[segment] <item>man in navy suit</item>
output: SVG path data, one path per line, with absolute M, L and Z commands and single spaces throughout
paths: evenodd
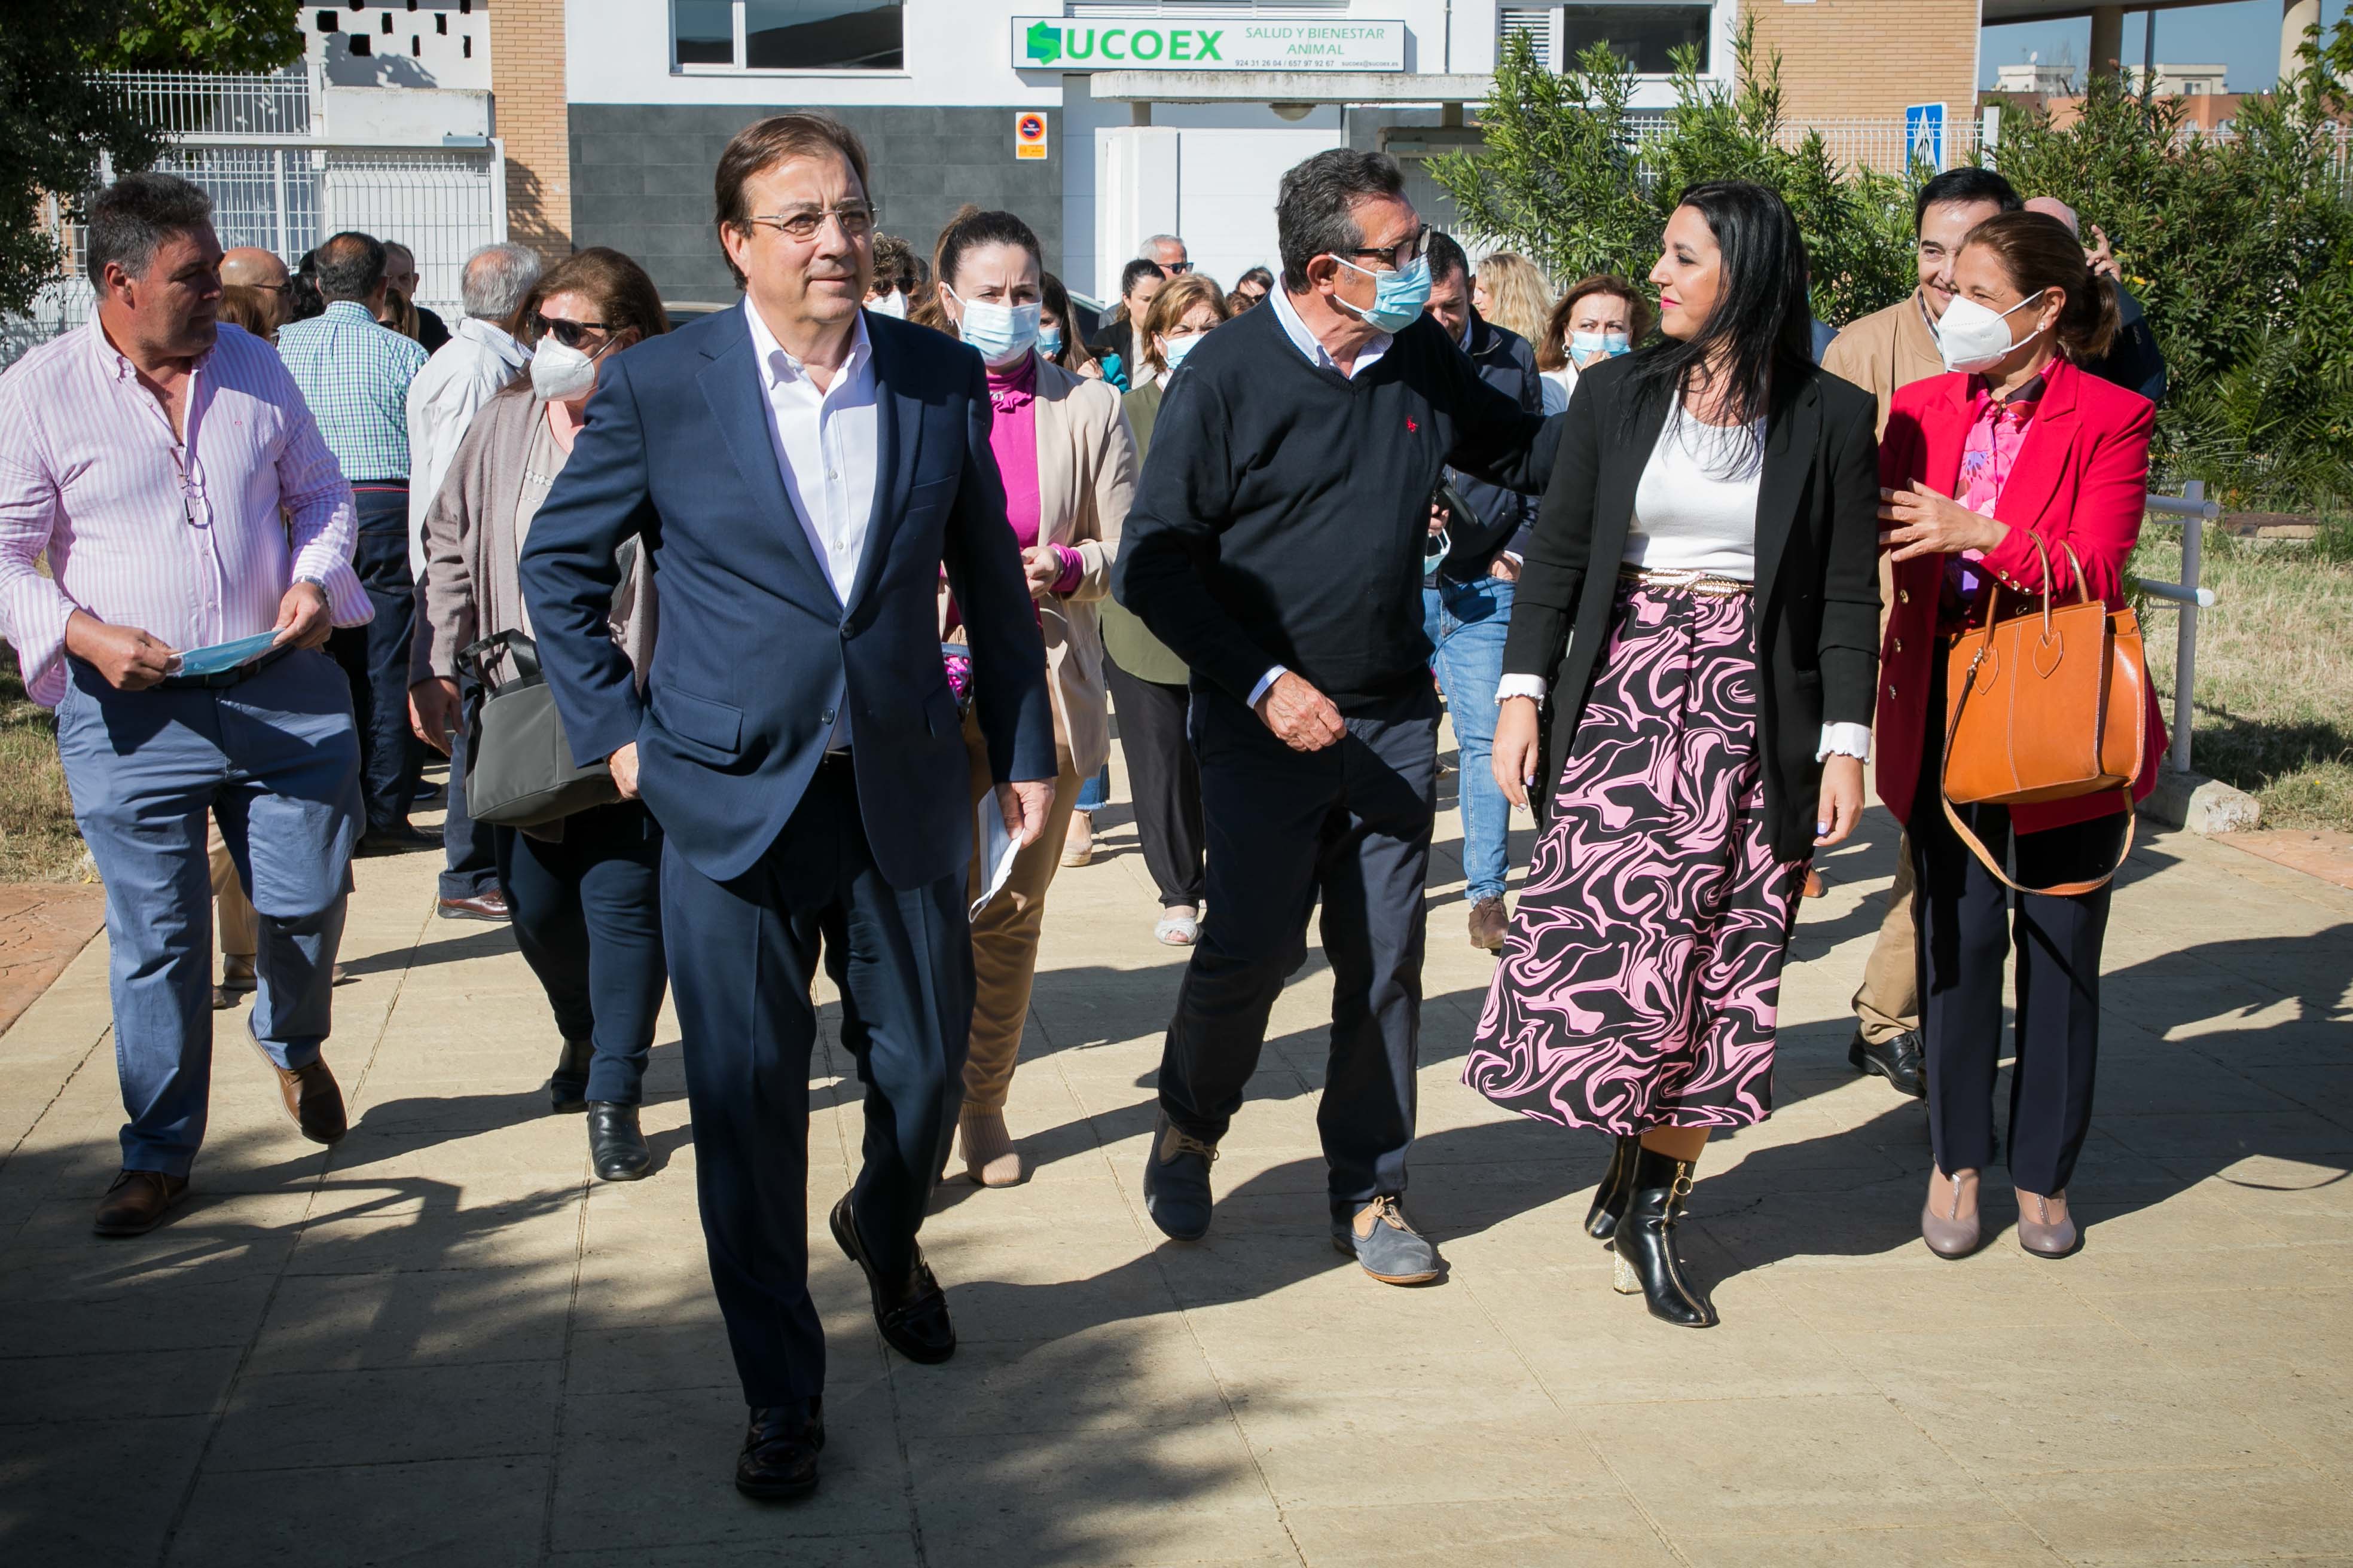
M 577 762 L 606 761 L 624 795 L 643 798 L 665 830 L 661 916 L 681 1019 L 709 1262 L 751 1416 L 735 1484 L 755 1498 L 799 1497 L 815 1486 L 826 1346 L 807 1284 L 807 1116 L 813 975 L 820 952 L 843 996 L 843 1031 L 865 1086 L 864 1167 L 830 1220 L 834 1238 L 866 1274 L 877 1321 L 888 1343 L 919 1363 L 945 1361 L 955 1346 L 945 1302 L 915 1240 L 955 1123 L 974 991 L 965 883 L 975 826 L 957 709 L 942 668 L 934 595 L 943 564 L 969 633 L 980 713 L 1007 830 L 1026 840 L 1042 830 L 1057 768 L 1041 639 L 987 440 L 992 414 L 980 358 L 946 336 L 865 312 L 875 225 L 862 144 L 831 119 L 794 113 L 747 126 L 724 152 L 715 176 L 718 233 L 745 303 L 635 347 L 605 367 L 572 456 L 530 528 L 521 575 L 540 651 Z M 651 552 L 662 622 L 643 691 L 607 629 L 620 547 L 634 536 Z

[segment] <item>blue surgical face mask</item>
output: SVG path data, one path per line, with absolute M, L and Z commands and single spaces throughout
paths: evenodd
M 1402 331 L 1421 315 L 1431 290 L 1431 278 L 1426 257 L 1419 257 L 1407 268 L 1377 274 L 1337 257 L 1343 266 L 1376 279 L 1376 297 L 1371 308 L 1361 310 L 1335 294 L 1334 302 L 1352 311 L 1381 331 L 1393 334 Z
M 1184 359 L 1207 333 L 1197 332 L 1181 337 L 1159 339 L 1159 348 L 1169 373 L 1173 374 Z
M 1063 346 L 1063 339 L 1060 327 L 1057 326 L 1052 328 L 1039 327 L 1037 341 L 1038 351 L 1044 356 L 1050 359 L 1060 355 Z
M 1035 302 L 1015 306 L 986 301 L 965 301 L 950 288 L 948 291 L 962 306 L 961 340 L 976 350 L 989 367 L 1002 369 L 1030 352 L 1039 341 L 1041 304 Z
M 1631 351 L 1628 334 L 1619 331 L 1599 332 L 1572 332 L 1570 338 L 1570 353 L 1580 366 L 1596 358 L 1617 357 Z

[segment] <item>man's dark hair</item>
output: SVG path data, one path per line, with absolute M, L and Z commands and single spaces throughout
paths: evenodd
M 793 111 L 759 120 L 738 132 L 723 151 L 714 172 L 715 225 L 720 229 L 744 230 L 754 214 L 750 211 L 747 186 L 751 179 L 790 160 L 838 155 L 846 162 L 857 180 L 860 195 L 871 205 L 874 204 L 866 148 L 858 134 L 830 115 Z M 722 258 L 740 289 L 747 281 L 722 246 Z
M 1137 282 L 1145 278 L 1166 279 L 1166 273 L 1159 264 L 1150 259 L 1138 258 L 1128 261 L 1123 268 L 1120 282 L 1119 295 L 1123 300 L 1132 293 Z
M 1916 237 L 1929 207 L 1947 203 L 1994 203 L 2005 213 L 2021 210 L 2023 202 L 2009 181 L 1996 171 L 1976 166 L 1961 166 L 1937 175 L 1924 184 L 1915 201 L 1915 232 Z
M 1468 279 L 1469 266 L 1467 257 L 1461 247 L 1451 236 L 1434 229 L 1428 237 L 1424 251 L 1433 286 L 1459 273 Z
M 1364 244 L 1364 235 L 1353 214 L 1356 204 L 1367 199 L 1404 196 L 1404 180 L 1398 163 L 1385 153 L 1347 149 L 1331 149 L 1314 155 L 1287 171 L 1280 184 L 1277 210 L 1279 247 L 1284 289 L 1298 294 L 1308 289 L 1306 267 L 1318 255 L 1345 253 Z
M 187 180 L 166 174 L 150 172 L 127 174 L 101 192 L 90 205 L 85 251 L 87 276 L 101 288 L 107 265 L 117 265 L 132 279 L 142 278 L 161 244 L 174 236 L 190 233 L 209 224 L 213 203 L 205 191 Z
M 365 303 L 385 279 L 387 268 L 387 251 L 382 241 L 363 233 L 345 231 L 331 237 L 316 249 L 316 285 L 322 299 L 329 301 L 346 300 Z

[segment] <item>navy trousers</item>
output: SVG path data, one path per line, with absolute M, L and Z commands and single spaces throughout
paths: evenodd
M 561 838 L 534 837 L 514 828 L 497 828 L 497 872 L 506 889 L 519 947 L 545 991 L 564 1040 L 593 1040 L 594 1053 L 585 1099 L 635 1106 L 642 1101 L 642 1080 L 668 981 L 659 903 L 661 831 L 641 803 L 626 802 L 574 814 L 563 821 Z
M 274 1064 L 295 1068 L 314 1061 L 330 1026 L 332 972 L 343 924 L 350 856 L 359 831 L 358 752 L 347 689 L 336 667 L 318 651 L 287 654 L 233 687 L 117 690 L 90 665 L 69 659 L 68 689 L 58 708 L 58 744 L 78 824 L 105 886 L 117 1070 L 128 1120 L 121 1133 L 122 1168 L 186 1176 L 206 1132 L 215 1016 L 210 1005 L 212 911 L 207 816 L 215 816 L 258 917 L 257 993 L 248 1024 Z
M 818 1026 L 810 992 L 820 956 L 843 995 L 842 1041 L 854 1054 L 864 1091 L 863 1163 L 851 1194 L 858 1230 L 877 1268 L 903 1275 L 955 1128 L 975 986 L 963 871 L 917 889 L 895 889 L 876 869 L 848 760 L 828 759 L 761 863 L 726 883 L 706 878 L 671 847 L 661 858 L 662 922 L 679 1013 L 694 1134 L 699 1199 L 712 1279 L 748 1405 L 774 1405 L 821 1394 L 825 1376 L 825 1337 L 807 1284 L 808 1074 Z
M 1405 1192 L 1407 1151 L 1413 1137 L 1427 872 L 1435 810 L 1437 695 L 1424 684 L 1372 710 L 1346 715 L 1343 740 L 1313 754 L 1292 751 L 1247 708 L 1219 689 L 1197 686 L 1190 711 L 1208 837 L 1206 922 L 1180 987 L 1158 1079 L 1159 1102 L 1174 1124 L 1212 1144 L 1224 1134 L 1259 1061 L 1271 1007 L 1288 976 L 1304 963 L 1306 925 L 1321 898 L 1321 937 L 1334 975 L 1330 1056 L 1318 1116 L 1334 1218 L 1345 1219 L 1371 1197 Z
M 481 700 L 479 685 L 470 677 L 459 677 L 461 712 L 452 737 L 443 834 L 446 864 L 438 880 L 438 896 L 444 900 L 471 899 L 498 889 L 501 885 L 497 830 L 491 825 L 474 821 L 468 812 L 464 788 L 467 751 L 468 717 Z
M 369 484 L 353 487 L 358 527 L 353 565 L 375 613 L 365 626 L 336 629 L 327 647 L 347 675 L 361 748 L 362 785 L 368 829 L 380 831 L 406 825 L 422 765 L 421 743 L 416 740 L 408 718 L 407 691 L 417 594 L 408 555 L 406 485 Z

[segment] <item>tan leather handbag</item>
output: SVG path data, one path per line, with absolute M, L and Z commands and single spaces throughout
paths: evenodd
M 2090 595 L 2079 559 L 2063 541 L 2062 547 L 2073 567 L 2078 598 L 2063 605 L 2046 592 L 2039 606 L 2004 616 L 2000 582 L 1992 583 L 1985 622 L 1953 637 L 1947 657 L 1948 724 L 1942 776 L 1943 808 L 1953 829 L 1987 869 L 2013 890 L 2066 896 L 2093 892 L 2108 883 L 2129 854 L 2133 840 L 2132 789 L 2146 759 L 2147 674 L 2137 616 L 2130 609 L 2111 610 Z M 2128 826 L 2116 866 L 2099 879 L 2033 889 L 2012 880 L 1954 809 L 1957 804 L 2028 805 L 2073 798 L 2107 790 L 2120 790 Z M 2049 553 L 2039 535 L 2031 535 L 2047 584 L 2052 581 Z

